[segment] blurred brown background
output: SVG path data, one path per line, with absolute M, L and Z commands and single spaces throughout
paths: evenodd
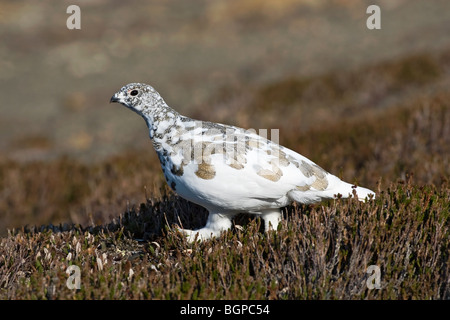
M 128 82 L 144 82 L 153 85 L 163 96 L 168 104 L 187 115 L 196 116 L 207 114 L 222 91 L 229 100 L 237 89 L 245 90 L 291 77 L 305 77 L 331 72 L 354 70 L 362 66 L 417 53 L 438 52 L 450 47 L 450 6 L 448 1 L 407 1 L 403 0 L 375 1 L 381 8 L 382 30 L 368 30 L 366 26 L 366 8 L 374 1 L 340 0 L 331 1 L 307 0 L 262 1 L 257 0 L 189 1 L 58 1 L 2 0 L 0 4 L 0 86 L 1 90 L 0 149 L 1 156 L 23 161 L 49 159 L 63 154 L 89 161 L 101 159 L 129 148 L 150 147 L 144 122 L 128 110 L 108 103 L 111 95 Z M 212 121 L 233 121 L 236 125 L 256 127 L 250 118 L 240 123 L 239 116 L 216 107 Z M 81 7 L 81 30 L 68 30 L 66 9 L 72 3 Z M 244 98 L 238 112 L 246 113 Z
M 130 82 L 145 82 L 155 87 L 171 107 L 191 117 L 250 128 L 280 128 L 280 143 L 301 153 L 331 172 L 351 182 L 357 181 L 373 189 L 381 178 L 386 183 L 406 176 L 406 172 L 414 172 L 418 183 L 440 183 L 448 177 L 450 54 L 450 4 L 448 0 L 419 1 L 407 0 L 364 1 L 354 0 L 295 0 L 273 1 L 251 0 L 133 1 L 105 0 L 62 1 L 0 0 L 0 234 L 8 228 L 29 224 L 69 222 L 88 224 L 103 223 L 159 192 L 164 185 L 157 158 L 152 148 L 144 121 L 135 114 L 116 104 L 109 104 L 110 97 L 121 87 Z M 381 30 L 370 30 L 366 27 L 367 7 L 375 3 L 381 7 Z M 72 3 L 81 7 L 81 30 L 68 30 L 66 9 Z

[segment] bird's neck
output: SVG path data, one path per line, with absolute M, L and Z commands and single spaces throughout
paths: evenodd
M 167 139 L 167 133 L 171 131 L 172 128 L 176 126 L 182 116 L 176 111 L 171 108 L 166 104 L 161 104 L 148 110 L 146 110 L 141 114 L 144 119 L 145 120 L 149 130 L 149 134 L 154 146 L 155 150 L 158 152 L 162 151 L 163 148 Z

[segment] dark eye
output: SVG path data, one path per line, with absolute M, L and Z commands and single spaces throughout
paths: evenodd
M 136 96 L 138 94 L 138 90 L 132 90 L 130 93 L 131 96 Z

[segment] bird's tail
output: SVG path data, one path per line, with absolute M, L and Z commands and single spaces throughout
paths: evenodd
M 335 177 L 337 179 L 332 186 L 328 191 L 333 193 L 333 197 L 339 194 L 344 198 L 354 197 L 356 192 L 356 197 L 361 201 L 365 201 L 365 199 L 375 198 L 376 195 L 375 192 L 367 188 L 362 187 L 353 185 L 349 183 L 343 181 Z
M 375 198 L 376 194 L 371 190 L 363 187 L 355 186 L 349 183 L 343 181 L 333 175 L 329 174 L 327 175 L 328 185 L 325 190 L 317 190 L 311 189 L 303 191 L 297 190 L 293 190 L 289 193 L 289 197 L 293 200 L 298 202 L 307 204 L 319 202 L 325 199 L 332 199 L 338 197 L 338 194 L 344 198 L 354 197 L 354 191 L 359 201 L 365 201 L 365 199 Z

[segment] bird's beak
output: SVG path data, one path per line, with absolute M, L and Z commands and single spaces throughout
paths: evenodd
M 110 102 L 110 103 L 115 102 L 119 102 L 120 100 L 117 94 L 115 94 L 111 97 Z

